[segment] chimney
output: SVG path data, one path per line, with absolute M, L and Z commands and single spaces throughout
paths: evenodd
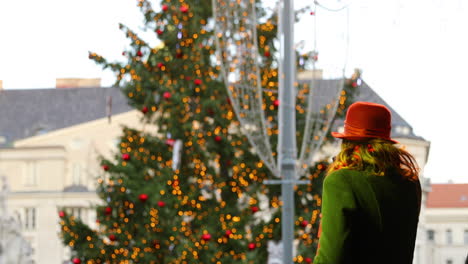
M 297 77 L 298 80 L 309 80 L 313 78 L 318 79 L 322 79 L 323 77 L 323 70 L 321 69 L 318 69 L 314 70 L 309 70 L 298 72 Z
M 99 78 L 57 78 L 56 81 L 56 88 L 90 88 L 101 87 L 101 79 Z

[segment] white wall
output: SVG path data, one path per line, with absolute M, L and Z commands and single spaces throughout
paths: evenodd
M 96 218 L 95 211 L 88 209 L 93 205 L 97 204 L 101 201 L 95 193 L 95 177 L 102 173 L 98 158 L 100 154 L 112 160 L 112 154 L 116 149 L 116 142 L 122 131 L 121 125 L 125 124 L 130 127 L 141 129 L 146 129 L 140 123 L 141 113 L 137 111 L 132 111 L 112 117 L 112 124 L 105 118 L 14 142 L 14 148 L 0 149 L 0 172 L 7 177 L 11 189 L 8 198 L 8 208 L 11 215 L 18 215 L 22 223 L 24 237 L 29 240 L 34 250 L 33 258 L 36 264 L 57 264 L 69 259 L 69 255 L 58 236 L 60 229 L 58 211 L 64 208 L 81 208 L 83 215 L 83 221 L 94 227 Z M 27 229 L 25 225 L 26 212 L 29 208 L 35 208 L 35 227 Z M 88 191 L 80 192 L 64 192 L 64 188 L 78 183 L 86 187 Z M 156 131 L 154 127 L 146 126 L 147 130 Z
M 437 264 L 439 263 L 446 264 L 448 260 L 452 260 L 454 264 L 464 264 L 468 253 L 468 241 L 465 241 L 464 236 L 465 229 L 468 231 L 468 208 L 427 208 L 425 217 L 426 221 L 427 230 L 434 230 L 435 234 L 435 239 L 433 242 L 429 242 L 429 256 L 433 259 L 432 263 Z M 448 244 L 446 232 L 449 228 L 452 232 L 452 238 L 453 240 L 451 244 Z

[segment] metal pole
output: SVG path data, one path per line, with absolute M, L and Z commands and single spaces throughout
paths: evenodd
M 283 264 L 293 264 L 294 219 L 294 188 L 296 177 L 295 165 L 297 152 L 296 147 L 295 96 L 296 96 L 294 86 L 296 72 L 295 65 L 295 52 L 293 43 L 294 39 L 294 9 L 293 0 L 280 0 L 279 19 L 280 17 L 279 25 L 280 53 L 279 86 L 279 98 L 280 102 L 279 109 L 279 125 L 278 164 L 280 164 L 280 174 L 283 180 L 282 185 L 282 231 L 283 253 Z

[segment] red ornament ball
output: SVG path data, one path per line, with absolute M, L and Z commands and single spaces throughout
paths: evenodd
M 108 171 L 109 170 L 109 166 L 105 164 L 103 166 L 102 164 L 102 168 L 104 171 Z
M 163 11 L 167 11 L 168 10 L 168 6 L 166 5 L 162 5 L 162 9 Z
M 252 213 L 255 213 L 259 211 L 259 208 L 256 206 L 252 206 L 251 209 Z
M 160 207 L 165 207 L 165 202 L 163 201 L 158 201 L 157 205 Z
M 310 14 L 311 15 L 315 15 L 315 12 L 311 11 Z
M 203 239 L 201 240 L 208 241 L 211 239 L 211 235 L 208 233 L 204 234 L 203 234 L 201 238 Z
M 124 153 L 123 155 L 122 153 L 122 159 L 126 161 L 128 161 L 130 159 L 130 155 L 128 153 Z
M 165 145 L 174 146 L 175 142 L 175 140 L 173 139 L 167 139 L 165 143 L 167 144 Z
M 105 215 L 110 215 L 112 212 L 112 208 L 110 207 L 106 207 L 104 211 Z
M 157 64 L 157 67 L 161 69 L 163 66 L 164 68 L 164 64 L 160 62 Z
M 73 258 L 72 262 L 75 264 L 80 264 L 81 263 L 81 259 L 79 258 Z
M 225 232 L 225 236 L 228 237 L 232 234 L 232 231 L 230 230 L 226 230 Z
M 163 97 L 167 100 L 171 98 L 171 93 L 169 92 L 164 92 L 163 95 Z
M 147 113 L 149 109 L 147 108 L 149 107 L 144 106 L 141 110 L 142 113 L 145 114 Z
M 109 235 L 109 240 L 111 241 L 115 241 L 117 239 L 115 235 L 114 234 L 110 234 L 112 235 Z
M 202 84 L 202 80 L 200 79 L 195 79 L 194 82 L 195 85 L 201 85 Z
M 126 54 L 125 50 L 123 53 L 122 51 L 122 56 L 125 56 Z
M 172 184 L 173 187 L 179 186 L 179 180 L 174 180 Z
M 351 85 L 352 85 L 353 89 L 354 88 L 358 87 L 358 83 L 355 81 L 353 81 Z
M 137 52 L 137 56 L 139 57 L 143 56 L 143 54 L 139 49 Z
M 176 54 L 176 58 L 182 58 L 183 57 L 183 53 L 180 51 L 179 50 Z
M 217 142 L 221 142 L 222 141 L 222 137 L 220 136 L 215 136 L 214 140 Z
M 255 243 L 249 243 L 248 246 L 249 251 L 250 250 L 254 250 L 256 247 Z
M 59 211 L 59 217 L 61 218 L 65 217 L 65 212 L 63 211 Z
M 146 202 L 148 199 L 148 195 L 143 193 L 144 194 L 140 194 L 139 196 L 139 200 L 142 202 Z
M 304 259 L 306 263 L 312 263 L 312 259 L 308 257 Z
M 269 51 L 265 51 L 264 54 L 265 57 L 270 57 L 270 55 L 271 55 Z
M 156 32 L 158 35 L 162 35 L 164 31 L 160 29 L 157 29 Z
M 310 223 L 306 220 L 304 220 L 301 222 L 301 226 L 304 227 L 308 227 L 306 226 Z
M 187 6 L 184 5 L 180 7 L 180 11 L 183 13 L 187 13 L 189 9 Z
M 273 101 L 273 105 L 276 107 L 278 107 L 280 103 L 281 102 L 277 99 Z
M 158 240 L 153 240 L 152 243 L 155 248 L 158 248 L 160 245 L 160 241 Z

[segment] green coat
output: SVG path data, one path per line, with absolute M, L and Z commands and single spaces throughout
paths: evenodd
M 326 177 L 323 186 L 321 232 L 318 251 L 313 263 L 318 264 L 391 264 L 411 264 L 412 261 L 421 202 L 421 187 L 419 181 L 414 182 L 406 180 L 402 180 L 394 175 L 379 176 L 360 171 L 346 169 L 342 169 L 332 173 Z

